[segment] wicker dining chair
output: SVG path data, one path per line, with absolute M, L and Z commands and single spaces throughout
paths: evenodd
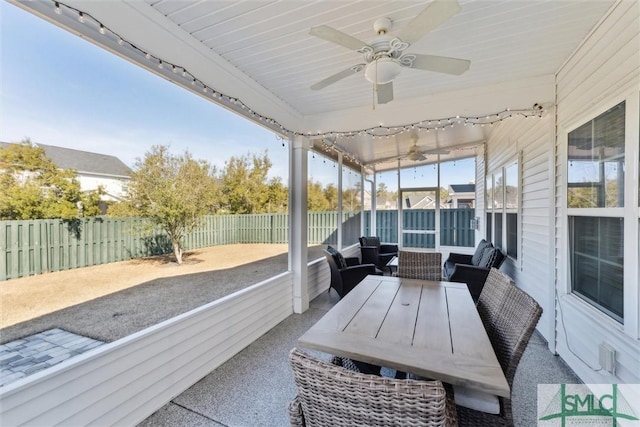
M 398 262 L 397 277 L 438 281 L 442 280 L 442 255 L 438 252 L 425 252 L 403 251 L 398 251 Z
M 477 308 L 504 374 L 511 389 L 516 370 L 542 312 L 542 308 L 530 295 L 515 286 L 510 278 L 496 269 L 492 269 L 478 301 Z M 499 398 L 501 410 L 499 415 L 494 415 L 460 406 L 456 407 L 459 424 L 461 426 L 513 426 L 513 419 L 511 399 Z
M 289 358 L 293 371 L 298 393 L 288 407 L 291 426 L 353 426 L 357 425 L 370 426 L 456 426 L 455 406 L 447 399 L 445 389 L 440 381 L 424 381 L 398 380 L 359 373 L 325 362 L 294 348 L 290 353 Z

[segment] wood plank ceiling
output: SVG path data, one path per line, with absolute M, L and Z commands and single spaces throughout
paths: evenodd
M 330 0 L 326 1 L 296 0 L 147 0 L 143 2 L 67 0 L 62 4 L 72 7 L 63 13 L 54 12 L 53 1 L 9 0 L 202 96 L 202 89 L 166 70 L 160 71 L 156 67 L 158 59 L 185 68 L 197 79 L 214 90 L 242 100 L 244 111 L 228 103 L 224 106 L 254 119 L 246 110 L 271 118 L 285 129 L 301 133 L 324 133 L 314 144 L 334 145 L 358 163 L 380 170 L 397 167 L 395 158 L 405 156 L 417 135 L 420 149 L 458 148 L 440 159 L 463 157 L 474 153 L 459 148 L 482 142 L 491 130 L 472 126 L 429 132 L 411 130 L 388 138 L 376 138 L 371 133 L 345 137 L 342 133 L 380 126 L 403 126 L 433 119 L 491 114 L 506 108 L 531 108 L 535 102 L 552 104 L 554 100 L 554 75 L 609 9 L 614 0 L 459 0 L 461 12 L 411 45 L 406 52 L 463 58 L 471 61 L 470 69 L 460 76 L 404 68 L 394 81 L 394 100 L 373 109 L 374 87 L 359 72 L 318 91 L 310 90 L 311 85 L 363 61 L 360 53 L 309 35 L 312 26 L 327 25 L 369 43 L 375 35 L 372 25 L 377 18 L 387 17 L 392 21 L 391 36 L 395 35 L 426 7 L 431 1 Z M 97 22 L 80 24 L 75 15 L 81 10 Z M 153 61 L 145 60 L 140 51 L 153 53 Z M 96 27 L 103 24 L 111 30 L 106 35 Z M 437 161 L 438 156 L 428 156 L 427 162 Z

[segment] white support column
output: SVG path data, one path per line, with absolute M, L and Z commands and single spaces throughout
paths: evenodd
M 378 235 L 376 229 L 377 231 L 377 183 L 376 172 L 374 169 L 372 176 L 373 176 L 372 181 L 371 212 L 370 231 L 370 235 L 374 236 Z
M 310 148 L 310 139 L 297 135 L 290 143 L 289 170 L 290 170 L 289 189 L 289 263 L 293 276 L 293 308 L 295 313 L 304 313 L 309 307 L 308 273 L 307 268 L 308 259 L 307 246 L 308 241 L 307 208 L 308 191 L 307 187 L 308 177 L 308 152 Z
M 337 246 L 341 251 L 343 248 L 343 196 L 342 192 L 343 186 L 343 176 L 342 172 L 343 168 L 342 165 L 343 157 L 342 153 L 338 153 L 338 183 L 337 194 L 338 198 L 337 203 L 338 220 L 337 222 L 338 226 L 337 231 Z

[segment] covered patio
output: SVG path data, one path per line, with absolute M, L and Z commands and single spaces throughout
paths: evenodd
M 344 189 L 345 171 L 357 172 L 362 208 L 335 230 L 336 245 L 346 255 L 358 255 L 357 235 L 381 234 L 383 225 L 377 223 L 376 189 L 383 176 L 397 175 L 398 209 L 402 209 L 401 191 L 439 189 L 441 176 L 408 186 L 401 171 L 439 168 L 442 163 L 473 159 L 475 166 L 474 242 L 486 238 L 508 255 L 501 269 L 542 306 L 543 314 L 518 376 L 531 374 L 531 382 L 640 383 L 639 199 L 640 67 L 640 7 L 636 0 L 517 2 L 479 1 L 433 2 L 441 19 L 420 18 L 431 6 L 429 1 L 253 2 L 147 0 L 143 2 L 37 1 L 9 1 L 202 97 L 273 131 L 289 148 L 289 270 L 273 278 L 92 351 L 0 390 L 3 418 L 9 424 L 124 424 L 237 425 L 286 423 L 286 413 L 260 412 L 258 398 L 260 375 L 286 376 L 286 349 L 334 302 L 327 295 L 329 272 L 324 259 L 308 259 L 307 189 L 309 157 L 317 153 L 336 163 L 338 190 Z M 442 237 L 438 214 L 433 229 L 417 230 L 426 236 L 420 249 L 471 253 L 474 245 L 456 246 Z M 518 408 L 535 407 L 535 392 L 522 386 L 530 379 L 517 379 L 513 390 L 514 414 L 520 425 L 530 425 L 531 414 L 518 419 Z M 397 243 L 402 247 L 415 247 L 411 228 L 397 215 Z M 277 401 L 275 409 L 292 397 L 293 381 L 286 389 L 259 393 L 260 399 Z M 389 81 L 378 78 L 380 58 L 396 63 Z M 381 35 L 388 34 L 396 39 L 376 40 L 372 24 L 383 17 Z M 212 397 L 229 408 L 207 412 Z M 347 213 L 339 190 L 338 219 Z M 242 401 L 248 416 L 231 416 Z M 385 58 L 380 57 L 379 43 L 385 44 Z M 604 364 L 607 354 L 613 357 L 613 364 Z M 437 190 L 433 206 L 441 206 Z M 578 378 L 557 359 L 558 354 Z

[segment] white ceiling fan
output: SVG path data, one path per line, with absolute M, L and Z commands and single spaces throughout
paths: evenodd
M 398 37 L 392 37 L 388 33 L 392 23 L 389 18 L 381 18 L 375 21 L 374 28 L 377 36 L 368 44 L 354 37 L 340 31 L 324 25 L 312 27 L 309 34 L 356 51 L 363 55 L 364 62 L 337 73 L 311 86 L 311 90 L 320 90 L 340 80 L 364 70 L 365 78 L 374 84 L 377 92 L 377 100 L 380 105 L 393 100 L 393 89 L 392 82 L 398 75 L 403 67 L 456 75 L 460 75 L 469 69 L 470 60 L 423 54 L 405 53 L 406 49 L 425 35 L 451 18 L 461 10 L 457 0 L 434 0 L 402 29 Z
M 421 161 L 426 160 L 426 155 L 445 155 L 450 153 L 450 151 L 446 149 L 441 148 L 437 148 L 425 150 L 421 150 L 417 145 L 418 138 L 416 135 L 412 135 L 411 140 L 413 144 L 405 156 L 406 159 L 413 161 Z

